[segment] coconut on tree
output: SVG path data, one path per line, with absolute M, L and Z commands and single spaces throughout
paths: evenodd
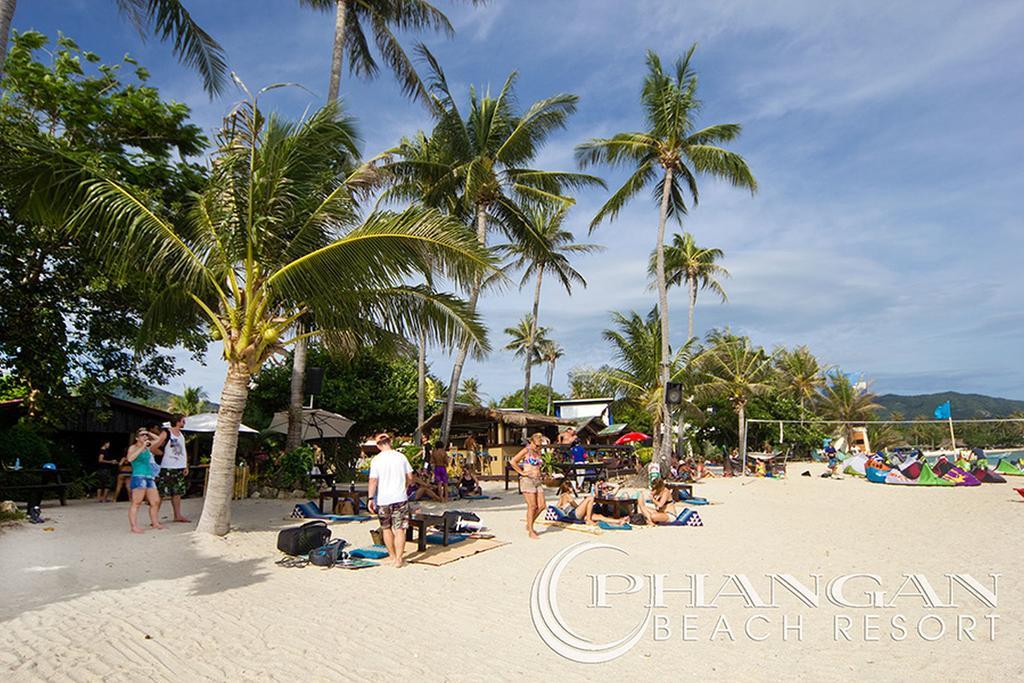
M 17 210 L 44 217 L 85 239 L 112 274 L 140 268 L 166 288 L 141 327 L 142 335 L 201 316 L 210 325 L 211 337 L 221 343 L 227 367 L 210 462 L 209 481 L 197 531 L 223 535 L 228 532 L 238 430 L 252 377 L 272 355 L 282 353 L 299 338 L 315 336 L 331 348 L 344 352 L 368 344 L 396 342 L 425 329 L 440 346 L 486 346 L 485 330 L 463 300 L 425 285 L 407 285 L 408 280 L 436 272 L 457 286 L 468 287 L 495 269 L 493 259 L 459 223 L 431 209 L 416 208 L 398 212 L 375 211 L 362 218 L 354 198 L 373 177 L 364 166 L 347 173 L 356 141 L 352 124 L 333 102 L 297 124 L 263 115 L 252 96 L 227 116 L 203 191 L 181 206 L 165 206 L 75 154 L 37 139 L 7 140 L 0 161 L 0 173 L 17 198 Z M 316 329 L 296 334 L 295 322 L 306 315 L 315 317 Z
M 645 131 L 619 133 L 609 138 L 594 139 L 577 147 L 577 161 L 584 167 L 600 163 L 631 170 L 630 176 L 600 209 L 590 225 L 592 230 L 605 220 L 614 220 L 625 205 L 638 194 L 653 187 L 660 208 L 655 251 L 655 278 L 658 291 L 661 328 L 661 347 L 658 353 L 660 367 L 658 381 L 663 388 L 669 380 L 670 366 L 668 302 L 664 249 L 666 223 L 669 218 L 679 221 L 688 209 L 687 202 L 696 206 L 699 198 L 697 178 L 703 175 L 724 179 L 731 184 L 755 192 L 757 184 L 743 157 L 718 145 L 737 139 L 741 131 L 739 123 L 717 124 L 697 129 L 695 118 L 701 107 L 697 94 L 697 77 L 690 64 L 695 50 L 695 44 L 675 64 L 671 73 L 665 70 L 658 55 L 650 50 L 647 56 L 648 71 L 643 84 L 641 100 L 645 114 Z M 670 454 L 669 439 L 665 439 L 660 450 L 663 471 L 667 471 Z M 670 426 L 668 407 L 663 405 L 663 425 Z

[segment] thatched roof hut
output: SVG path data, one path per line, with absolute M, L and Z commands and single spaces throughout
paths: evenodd
M 551 430 L 556 436 L 559 426 L 576 425 L 576 420 L 566 419 L 535 413 L 524 412 L 520 410 L 483 407 L 455 404 L 452 423 L 452 433 L 475 433 L 490 432 L 498 425 L 520 429 L 541 431 L 546 434 Z M 439 428 L 443 417 L 443 410 L 437 412 L 423 422 L 419 429 L 425 431 Z M 500 445 L 506 441 L 490 440 L 491 445 Z

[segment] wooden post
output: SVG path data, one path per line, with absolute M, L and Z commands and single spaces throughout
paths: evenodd
M 950 414 L 948 419 L 951 438 L 952 445 L 952 449 L 955 457 L 956 453 L 956 444 L 953 423 L 952 419 Z

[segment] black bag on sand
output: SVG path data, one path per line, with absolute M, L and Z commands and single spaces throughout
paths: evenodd
M 480 522 L 479 516 L 472 512 L 453 510 L 443 512 L 444 523 L 450 533 L 459 531 L 459 526 L 461 521 Z
M 325 521 L 321 520 L 315 520 L 304 523 L 300 526 L 283 529 L 278 533 L 277 546 L 278 550 L 289 555 L 305 555 L 314 549 L 324 545 L 328 542 L 332 534 Z
M 343 551 L 348 542 L 343 539 L 336 539 L 327 544 L 316 548 L 309 552 L 309 559 L 310 563 L 316 566 L 327 567 L 332 567 L 337 563 L 346 559 L 348 554 Z

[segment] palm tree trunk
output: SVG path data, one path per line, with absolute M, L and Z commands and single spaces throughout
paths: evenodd
M 0 0 L 0 73 L 2 73 L 10 36 L 11 25 L 16 8 L 16 0 Z
M 335 33 L 332 54 L 332 61 L 327 101 L 332 102 L 338 98 L 343 64 L 344 48 L 346 33 L 347 0 L 336 0 L 336 18 Z
M 285 445 L 286 451 L 291 451 L 302 445 L 302 438 L 304 393 L 304 382 L 306 369 L 307 349 L 307 339 L 301 337 L 294 343 L 292 371 L 290 383 L 290 394 L 288 412 L 288 430 Z M 304 333 L 304 327 L 301 323 L 296 326 L 296 331 L 299 336 Z
M 694 316 L 697 297 L 697 283 L 695 278 L 688 278 L 689 292 L 688 328 L 688 335 L 687 339 L 689 340 L 694 338 Z
M 745 465 L 747 448 L 746 419 L 745 421 L 745 404 L 741 403 L 737 405 L 738 425 L 738 454 L 740 459 L 741 467 L 743 468 L 742 475 L 746 475 L 746 469 Z M 727 471 L 731 473 L 732 468 L 730 463 Z
M 422 433 L 420 427 L 425 420 L 426 398 L 426 331 L 421 331 L 419 335 L 417 368 L 418 374 L 417 397 L 417 426 L 415 431 L 414 440 L 415 444 L 420 445 Z
M 537 280 L 533 305 L 532 322 L 529 341 L 526 355 L 525 368 L 525 379 L 523 395 L 523 408 L 524 412 L 529 412 L 529 396 L 531 385 L 531 379 L 532 363 L 534 354 L 536 335 L 539 328 L 538 318 L 539 310 L 539 304 L 542 282 L 543 270 L 538 269 Z
M 226 535 L 230 525 L 230 510 L 234 481 L 234 473 L 239 429 L 249 390 L 250 373 L 243 365 L 231 365 L 228 370 L 221 396 L 216 428 L 213 440 L 210 465 L 202 512 L 196 532 L 218 535 Z
M 555 363 L 556 361 L 553 359 L 548 362 L 547 377 L 547 382 L 548 386 L 546 414 L 549 415 L 552 413 L 553 399 L 553 378 Z
M 441 429 L 441 441 L 447 445 L 454 411 L 454 406 L 463 367 L 468 354 L 469 344 L 468 341 L 459 348 L 452 371 Z M 486 207 L 482 204 L 478 204 L 476 208 L 476 224 L 478 241 L 482 247 L 486 247 Z M 482 281 L 478 280 L 474 285 L 469 297 L 468 306 L 470 314 L 475 314 L 477 303 L 482 285 Z
M 661 355 L 659 369 L 659 380 L 662 391 L 661 409 L 663 416 L 661 427 L 663 437 L 658 444 L 659 448 L 656 454 L 661 464 L 661 472 L 668 472 L 670 467 L 671 419 L 665 399 L 664 391 L 669 380 L 669 364 L 670 360 L 669 341 L 669 318 L 667 288 L 665 278 L 665 267 L 664 244 L 667 215 L 672 179 L 672 168 L 666 168 L 661 201 L 656 249 L 656 272 L 659 300 L 659 312 L 661 336 Z

